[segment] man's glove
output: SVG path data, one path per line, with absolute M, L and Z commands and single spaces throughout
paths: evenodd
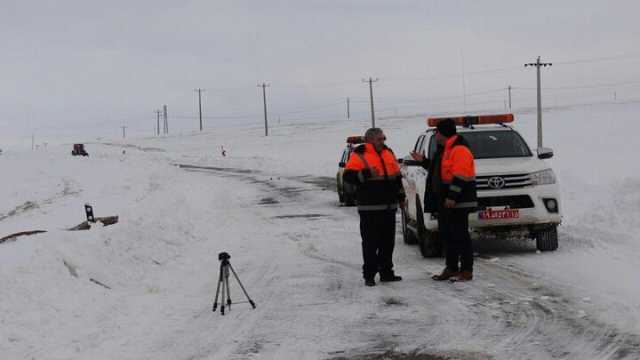
M 371 170 L 367 168 L 363 169 L 364 170 L 359 171 L 357 176 L 360 182 L 363 183 L 367 181 L 372 175 Z

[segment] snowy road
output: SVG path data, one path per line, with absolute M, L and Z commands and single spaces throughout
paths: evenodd
M 218 344 L 207 339 L 189 359 L 208 358 L 213 351 L 222 358 L 244 358 L 251 352 L 271 358 L 297 358 L 331 356 L 338 358 L 356 358 L 386 351 L 410 352 L 475 359 L 489 358 L 510 359 L 519 358 L 536 359 L 585 358 L 633 358 L 640 355 L 640 339 L 638 335 L 622 333 L 613 326 L 593 320 L 586 314 L 594 308 L 562 293 L 563 284 L 544 284 L 513 265 L 482 258 L 477 259 L 478 281 L 464 284 L 435 283 L 429 279 L 426 269 L 437 271 L 443 261 L 422 259 L 414 248 L 398 243 L 396 254 L 397 269 L 406 277 L 402 283 L 379 286 L 373 289 L 363 287 L 359 276 L 360 266 L 356 229 L 357 216 L 351 208 L 336 208 L 335 194 L 322 190 L 333 189 L 331 178 L 274 179 L 238 169 L 212 168 L 212 174 L 250 183 L 260 188 L 261 198 L 255 200 L 261 204 L 250 222 L 258 227 L 278 230 L 266 237 L 287 240 L 277 246 L 278 251 L 266 254 L 261 279 L 252 279 L 251 283 L 267 289 L 259 292 L 262 302 L 259 313 L 268 316 L 251 314 L 246 304 L 238 310 L 244 314 L 223 319 L 221 326 L 212 338 L 224 340 Z M 345 217 L 352 224 L 353 229 L 345 228 Z M 251 326 L 233 326 L 239 322 L 250 322 Z M 304 221 L 303 231 L 289 231 L 299 226 Z M 234 327 L 227 335 L 224 327 Z M 285 329 L 281 327 L 282 322 L 289 324 Z M 534 250 L 527 256 L 537 256 Z M 238 341 L 228 345 L 229 339 Z
M 359 133 L 366 124 L 342 123 L 295 125 L 276 128 L 268 139 L 261 136 L 261 128 L 238 129 L 157 139 L 137 139 L 130 143 L 89 144 L 90 158 L 70 158 L 66 147 L 49 147 L 48 152 L 3 153 L 0 183 L 0 235 L 41 228 L 49 232 L 0 244 L 0 359 L 21 359 L 467 359 L 640 359 L 640 293 L 634 270 L 640 265 L 637 217 L 640 206 L 639 173 L 627 165 L 634 162 L 632 151 L 617 152 L 631 157 L 607 162 L 607 149 L 632 143 L 633 131 L 621 133 L 612 125 L 617 137 L 605 137 L 597 122 L 610 111 L 607 107 L 586 115 L 583 111 L 549 114 L 551 135 L 547 141 L 557 147 L 556 163 L 566 215 L 560 230 L 560 249 L 552 253 L 536 253 L 533 243 L 506 239 L 476 242 L 476 274 L 472 283 L 434 283 L 428 276 L 442 269 L 443 259 L 423 259 L 415 247 L 402 244 L 399 226 L 394 261 L 403 282 L 364 287 L 361 277 L 361 250 L 356 209 L 338 206 L 333 177 L 345 134 Z M 258 308 L 253 311 L 231 278 L 232 310 L 225 316 L 210 311 L 218 277 L 218 252 L 230 252 L 231 262 Z M 396 153 L 406 153 L 424 123 L 380 121 Z M 97 216 L 120 215 L 119 224 L 78 233 L 63 230 L 83 220 L 83 204 L 92 202 Z M 561 141 L 579 120 L 586 143 L 596 135 L 609 144 L 595 149 Z M 209 152 L 221 145 L 229 150 L 226 158 Z

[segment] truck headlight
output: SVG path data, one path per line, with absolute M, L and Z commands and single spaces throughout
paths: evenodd
M 547 169 L 540 171 L 529 174 L 532 182 L 532 185 L 540 185 L 555 184 L 556 182 L 556 178 L 554 173 L 552 169 Z

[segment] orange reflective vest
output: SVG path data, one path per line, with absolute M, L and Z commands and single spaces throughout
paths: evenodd
M 385 176 L 394 177 L 400 173 L 400 168 L 393 152 L 387 148 L 383 149 L 381 153 L 378 154 L 372 144 L 367 143 L 360 146 L 364 146 L 364 152 L 354 151 L 346 165 L 344 170 L 349 170 L 360 171 L 366 168 L 370 169 L 372 173 L 372 177 L 368 180 L 379 180 L 384 179 Z
M 444 198 L 454 200 L 456 208 L 462 208 L 473 209 L 477 208 L 477 196 L 475 180 L 475 170 L 474 157 L 463 138 L 455 134 L 447 140 L 444 147 L 440 171 L 440 176 L 443 189 Z
M 470 150 L 465 146 L 454 146 L 454 142 L 458 139 L 458 135 L 455 135 L 446 140 L 441 166 L 441 177 L 442 183 L 451 184 L 455 176 L 465 181 L 475 181 L 476 172 L 475 171 L 474 158 Z
M 356 199 L 359 211 L 397 210 L 398 202 L 405 200 L 405 195 L 402 183 L 400 169 L 396 158 L 391 149 L 385 147 L 379 154 L 372 144 L 367 143 L 357 147 L 351 155 L 345 167 L 345 171 L 343 175 L 343 180 L 356 185 Z M 365 178 L 362 170 L 369 169 L 372 175 Z

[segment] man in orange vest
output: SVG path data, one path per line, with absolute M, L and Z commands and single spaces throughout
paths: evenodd
M 439 236 L 445 247 L 446 259 L 446 267 L 441 273 L 433 276 L 434 280 L 470 281 L 473 277 L 473 255 L 472 244 L 468 229 L 468 220 L 469 214 L 477 209 L 477 199 L 474 158 L 467 143 L 462 136 L 457 134 L 455 121 L 451 119 L 442 119 L 436 126 L 436 140 L 438 144 L 438 150 L 431 161 L 427 161 L 422 154 L 411 153 L 415 160 L 423 162 L 422 166 L 429 170 L 425 195 L 425 209 L 438 213 L 438 224 Z
M 366 286 L 375 286 L 374 276 L 379 273 L 381 282 L 399 281 L 403 278 L 394 274 L 392 258 L 395 240 L 395 232 L 396 214 L 399 204 L 403 204 L 406 198 L 402 184 L 400 170 L 397 160 L 392 150 L 384 144 L 386 138 L 382 130 L 378 128 L 369 128 L 365 134 L 365 143 L 355 148 L 345 167 L 343 180 L 356 185 L 356 199 L 360 220 L 360 231 L 362 239 L 363 265 L 363 275 Z

